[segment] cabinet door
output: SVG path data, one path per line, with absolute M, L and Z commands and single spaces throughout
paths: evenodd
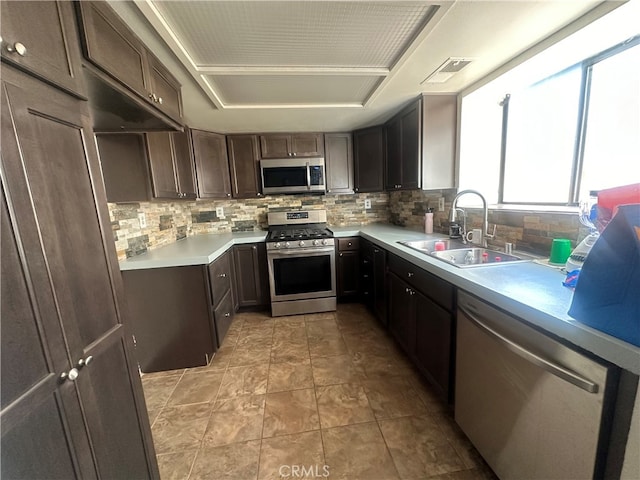
M 81 71 L 80 57 L 75 16 L 72 3 L 65 1 L 2 1 L 0 5 L 0 18 L 2 34 L 2 46 L 1 51 L 2 59 L 15 65 L 24 70 L 57 86 L 82 97 L 86 97 L 86 90 Z
M 373 250 L 374 272 L 373 270 L 374 280 L 374 298 L 373 302 L 375 315 L 385 327 L 388 323 L 387 312 L 387 263 L 386 250 L 385 250 L 374 245 Z
M 1 478 L 96 478 L 96 471 L 92 461 L 89 442 L 83 425 L 80 402 L 72 382 L 59 383 L 59 375 L 72 367 L 69 361 L 61 327 L 55 314 L 55 301 L 47 280 L 45 264 L 39 248 L 36 225 L 32 218 L 22 218 L 20 232 L 14 230 L 5 198 L 3 181 L 2 188 L 0 230 L 2 246 L 0 264 L 1 269 L 0 296 L 2 315 L 0 324 L 2 393 L 2 405 Z M 20 235 L 24 236 L 24 242 L 20 242 Z
M 230 291 L 228 291 L 214 311 L 215 324 L 218 347 L 219 349 L 223 344 L 224 340 L 233 320 L 234 315 L 232 295 Z
M 239 307 L 248 307 L 265 305 L 268 301 L 268 281 L 265 282 L 267 265 L 266 252 L 264 244 L 248 244 L 244 245 L 237 245 L 233 247 L 236 279 L 236 289 L 238 296 L 238 301 Z
M 181 123 L 182 117 L 181 85 L 162 63 L 153 55 L 148 52 L 146 54 L 148 62 L 149 79 L 150 86 L 148 96 L 149 100 L 160 110 L 177 122 Z
M 267 135 L 261 135 L 260 138 L 261 158 L 265 159 L 270 158 L 282 158 L 290 156 L 291 150 L 290 144 L 291 138 L 289 134 L 271 134 Z
M 292 156 L 305 157 L 318 157 L 324 155 L 324 147 L 323 134 L 317 133 L 297 133 L 291 135 L 290 142 L 290 152 Z
M 422 160 L 422 188 L 451 188 L 455 186 L 455 157 L 457 114 L 457 95 L 424 95 L 423 100 L 423 124 L 422 129 L 423 133 Z
M 133 134 L 100 134 L 95 136 L 100 156 L 102 170 L 107 196 L 107 201 L 116 203 L 148 201 L 152 198 L 151 183 L 144 134 L 131 133 Z
M 152 180 L 153 191 L 155 198 L 166 198 L 173 199 L 178 198 L 178 189 L 173 157 L 171 135 L 169 132 L 146 133 L 147 147 Z
M 176 180 L 180 197 L 184 199 L 196 199 L 197 197 L 193 158 L 191 150 L 190 139 L 188 131 L 183 132 L 170 132 L 172 146 L 172 150 L 174 162 L 174 166 L 176 173 Z
M 363 239 L 360 239 L 360 286 L 362 301 L 369 309 L 373 310 L 374 304 L 374 292 L 373 257 L 373 244 L 367 240 Z
M 409 356 L 413 356 L 415 348 L 415 296 L 419 294 L 406 283 L 393 274 L 390 274 L 388 278 L 389 292 L 389 329 L 403 349 Z
M 208 268 L 210 281 L 213 306 L 217 306 L 230 288 L 230 286 L 232 279 L 231 266 L 232 260 L 230 251 L 227 252 L 210 264 Z
M 122 314 L 118 300 L 122 292 L 106 203 L 89 114 L 84 103 L 6 68 L 3 72 L 2 111 L 2 173 L 17 219 L 34 219 L 38 226 L 37 247 L 24 251 L 30 267 L 45 268 L 46 280 L 56 299 L 55 310 L 46 313 L 55 315 L 64 332 L 69 360 L 80 372 L 74 384 L 82 401 L 82 409 L 99 476 L 103 478 L 146 478 L 158 476 L 140 381 L 132 354 L 131 338 L 122 322 Z M 30 457 L 33 463 L 45 462 L 41 454 Z M 82 367 L 82 361 L 90 358 L 92 364 Z M 39 261 L 39 256 L 46 260 L 46 265 Z
M 232 188 L 232 193 L 234 198 L 253 198 L 261 196 L 260 189 L 260 183 L 258 179 L 259 165 L 258 147 L 257 136 L 253 135 L 231 135 L 227 137 L 227 141 L 229 156 L 229 167 L 231 172 Z
M 400 118 L 395 118 L 385 126 L 386 149 L 385 178 L 385 190 L 396 190 L 402 188 L 402 131 Z
M 353 193 L 353 165 L 352 142 L 351 134 L 345 133 L 340 133 L 336 134 L 325 134 L 325 161 L 327 172 L 327 193 Z
M 439 306 L 422 294 L 416 293 L 415 297 L 416 307 L 416 325 L 415 336 L 416 342 L 415 357 L 419 368 L 439 391 L 444 400 L 448 400 L 450 383 L 451 362 L 452 320 L 452 314 Z
M 196 167 L 198 187 L 198 196 L 201 198 L 227 198 L 231 196 L 229 169 L 227 159 L 227 149 L 225 136 L 216 133 L 198 130 L 191 130 L 191 134 L 193 150 Z
M 147 76 L 146 49 L 140 40 L 135 36 L 106 2 L 95 2 L 84 1 L 75 3 L 80 12 L 81 40 L 86 58 L 117 80 L 144 98 L 148 99 L 149 83 Z
M 384 168 L 384 139 L 383 128 L 379 126 L 354 132 L 354 188 L 355 192 L 379 192 L 384 190 L 383 176 Z
M 421 161 L 422 145 L 421 101 L 419 100 L 400 116 L 401 142 L 401 186 L 402 190 L 419 189 L 421 182 Z
M 348 251 L 342 251 L 338 253 L 337 272 L 337 296 L 340 298 L 356 296 L 358 294 L 359 274 L 359 251 L 355 250 L 350 250 Z

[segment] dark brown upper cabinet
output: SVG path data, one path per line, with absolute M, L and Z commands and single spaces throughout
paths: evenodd
M 198 196 L 201 198 L 226 198 L 231 197 L 231 191 L 229 169 L 227 155 L 227 147 L 224 135 L 206 131 L 198 130 L 191 130 L 191 136 L 196 170 L 198 189 Z
M 374 127 L 358 130 L 353 133 L 354 153 L 354 189 L 356 193 L 367 192 L 380 192 L 384 190 L 383 178 L 385 149 L 384 146 L 384 133 L 382 125 Z
M 352 137 L 350 133 L 332 133 L 330 134 L 325 134 L 325 159 L 327 174 L 327 193 L 354 193 L 354 167 L 353 156 Z
M 422 112 L 422 99 L 419 98 L 394 117 L 385 125 L 386 143 L 387 152 L 386 161 L 385 190 L 409 190 L 421 188 L 421 172 Z
M 193 199 L 197 198 L 193 165 L 190 149 L 188 132 L 155 132 L 145 134 L 147 141 L 147 145 L 153 190 L 155 198 L 182 199 Z
M 409 105 L 385 124 L 386 149 L 385 190 L 401 190 L 451 188 L 455 186 L 454 172 L 456 135 L 457 100 L 455 95 L 429 95 L 425 94 Z
M 2 36 L 0 52 L 3 60 L 21 69 L 66 91 L 82 98 L 86 98 L 86 86 L 81 72 L 80 51 L 77 40 L 78 36 L 73 4 L 67 1 L 33 2 L 10 2 L 2 1 L 0 5 L 0 17 Z M 36 18 L 47 19 L 38 23 L 34 24 Z
M 260 140 L 261 158 L 265 159 L 274 158 L 297 157 L 318 157 L 324 155 L 324 147 L 323 134 L 319 133 L 293 133 L 291 134 L 265 134 L 260 136 Z
M 79 14 L 82 47 L 86 58 L 101 70 L 177 123 L 182 122 L 182 111 L 180 85 L 164 66 L 149 52 L 141 40 L 135 35 L 106 2 L 84 2 L 76 2 Z
M 97 134 L 96 136 L 108 201 L 116 203 L 147 201 L 154 199 L 197 199 L 193 162 L 188 132 L 153 132 L 155 133 Z
M 180 121 L 183 115 L 181 92 L 181 86 L 175 78 L 159 60 L 147 51 L 150 81 L 150 90 L 148 94 L 148 98 L 155 103 L 158 108 L 175 120 Z
M 230 135 L 226 137 L 229 155 L 229 166 L 231 174 L 232 193 L 234 198 L 254 198 L 263 196 L 260 190 L 261 183 L 259 180 L 259 163 L 258 140 L 257 135 Z

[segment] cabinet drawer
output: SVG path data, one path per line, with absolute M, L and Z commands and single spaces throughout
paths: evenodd
M 389 270 L 397 275 L 408 283 L 417 290 L 424 294 L 443 307 L 450 311 L 453 309 L 454 287 L 447 282 L 427 272 L 405 260 L 395 255 L 389 255 Z
M 229 290 L 224 296 L 217 307 L 214 311 L 214 318 L 219 349 L 222 345 L 226 334 L 233 320 L 234 313 L 231 293 Z
M 217 306 L 229 290 L 231 279 L 231 268 L 229 251 L 227 252 L 210 264 L 208 268 L 212 292 L 212 305 Z
M 357 250 L 359 249 L 359 238 L 355 237 L 350 238 L 338 238 L 338 251 L 342 251 Z

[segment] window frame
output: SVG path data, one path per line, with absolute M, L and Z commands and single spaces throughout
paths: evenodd
M 566 203 L 538 202 L 504 202 L 505 173 L 507 160 L 506 155 L 509 112 L 509 103 L 511 96 L 508 92 L 500 103 L 502 110 L 502 118 L 500 163 L 498 193 L 498 204 L 506 206 L 516 205 L 537 206 L 556 206 L 575 207 L 579 205 L 579 194 L 581 186 L 585 144 L 588 119 L 591 83 L 593 66 L 601 61 L 623 52 L 640 44 L 640 35 L 636 35 L 628 39 L 538 81 L 531 85 L 532 86 L 577 67 L 581 68 L 581 76 L 578 113 L 576 121 L 576 137 L 569 181 L 568 197 Z

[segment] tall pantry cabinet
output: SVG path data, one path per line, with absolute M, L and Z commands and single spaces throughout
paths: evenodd
M 1 478 L 159 478 L 140 379 L 133 355 L 132 340 L 121 314 L 122 286 L 109 222 L 104 189 L 80 70 L 80 55 L 71 2 L 1 2 L 2 44 L 0 197 L 1 277 L 1 470 Z M 50 37 L 32 26 L 55 23 Z M 39 64 L 22 61 L 32 55 Z

